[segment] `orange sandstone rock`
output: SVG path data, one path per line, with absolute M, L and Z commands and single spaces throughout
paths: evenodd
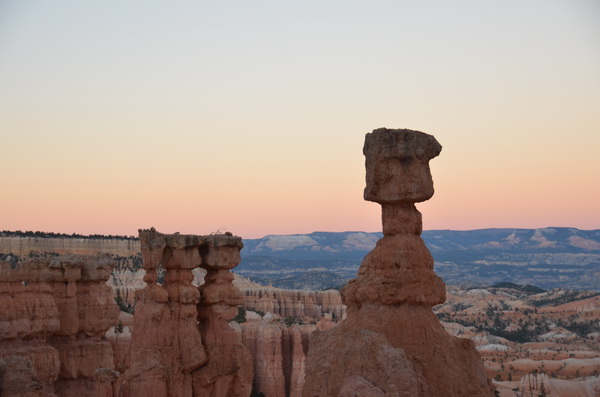
M 62 397 L 79 396 L 85 390 L 85 395 L 96 397 L 113 396 L 112 376 L 114 365 L 113 352 L 110 344 L 102 339 L 105 332 L 117 322 L 119 311 L 113 299 L 112 290 L 106 284 L 112 264 L 106 255 L 90 257 L 70 255 L 57 256 L 45 256 L 14 263 L 0 262 L 0 396 L 51 396 L 58 395 Z M 111 374 L 110 379 L 97 377 L 98 370 Z
M 445 285 L 433 270 L 433 259 L 420 236 L 422 229 L 421 215 L 413 203 L 428 200 L 434 193 L 428 161 L 440 153 L 441 147 L 433 136 L 416 131 L 406 130 L 391 130 L 382 128 L 366 135 L 364 150 L 367 171 L 365 199 L 381 203 L 382 209 L 383 237 L 365 258 L 356 277 L 343 288 L 342 297 L 349 310 L 346 320 L 329 331 L 317 331 L 313 334 L 306 364 L 306 378 L 303 396 L 407 396 L 492 396 L 492 389 L 479 356 L 472 341 L 449 336 L 432 312 L 432 306 L 445 301 Z
M 238 288 L 233 285 L 234 276 L 229 270 L 239 264 L 240 259 L 241 239 L 227 236 L 223 239 L 218 239 L 213 235 L 211 241 L 201 252 L 203 261 L 201 267 L 207 270 L 204 282 L 200 287 L 201 298 L 198 308 L 198 316 L 200 329 L 208 357 L 208 363 L 193 372 L 195 397 L 224 396 L 222 397 L 247 396 L 251 393 L 253 375 L 252 358 L 249 351 L 243 343 L 241 328 L 231 321 L 236 315 L 239 307 L 243 302 L 243 297 Z
M 281 397 L 286 397 L 284 369 L 283 366 L 283 330 L 280 324 L 268 321 L 256 321 L 242 324 L 244 329 L 243 333 L 244 343 L 252 353 L 255 371 L 254 378 L 254 387 L 257 392 L 263 392 L 266 396 Z
M 252 375 L 252 363 L 249 353 L 242 343 L 241 330 L 230 325 L 230 321 L 237 313 L 237 306 L 242 303 L 241 292 L 232 284 L 233 274 L 228 270 L 238 265 L 240 258 L 239 251 L 243 246 L 239 237 L 227 235 L 198 236 L 194 235 L 163 234 L 151 230 L 140 230 L 140 240 L 145 276 L 146 287 L 136 292 L 136 303 L 129 359 L 130 366 L 126 373 L 125 396 L 217 396 L 222 397 L 247 396 L 251 393 Z M 192 284 L 194 277 L 192 270 L 199 267 L 206 269 L 205 281 L 200 289 Z M 163 284 L 159 284 L 159 274 L 164 274 Z
M 255 372 L 254 377 L 254 391 L 263 393 L 267 396 L 282 397 L 298 397 L 302 395 L 305 379 L 305 368 L 306 356 L 309 346 L 309 336 L 316 329 L 316 325 L 308 324 L 286 326 L 283 322 L 273 320 L 273 316 L 269 313 L 262 318 L 251 311 L 247 315 L 248 321 L 241 324 L 243 332 L 243 341 L 251 353 L 254 363 Z

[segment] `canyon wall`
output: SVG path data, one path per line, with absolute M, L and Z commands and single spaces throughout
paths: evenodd
M 0 396 L 48 397 L 57 395 L 63 397 L 78 396 L 113 397 L 113 381 L 117 375 L 115 371 L 112 347 L 103 337 L 106 331 L 117 323 L 119 311 L 114 301 L 112 289 L 106 285 L 111 269 L 111 261 L 105 256 L 88 257 L 72 255 L 30 259 L 17 263 L 0 260 Z
M 339 291 L 335 290 L 320 291 L 288 290 L 273 288 L 252 288 L 250 289 L 241 289 L 244 296 L 243 306 L 247 309 L 266 313 L 270 313 L 285 318 L 294 318 L 306 322 L 316 322 L 320 320 L 327 314 L 335 321 L 340 321 L 346 317 L 346 307 L 343 305 Z

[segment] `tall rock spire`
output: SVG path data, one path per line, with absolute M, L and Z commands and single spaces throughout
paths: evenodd
M 433 271 L 434 261 L 420 236 L 422 229 L 421 215 L 414 204 L 430 199 L 434 192 L 429 161 L 440 153 L 442 147 L 433 136 L 418 131 L 381 128 L 367 134 L 363 151 L 366 158 L 366 184 L 364 199 L 382 204 L 383 237 L 364 259 L 357 276 L 343 288 L 342 293 L 348 312 L 346 320 L 332 330 L 313 334 L 306 365 L 307 369 L 304 396 L 408 396 L 492 396 L 492 390 L 473 341 L 453 337 L 447 334 L 431 310 L 434 305 L 445 301 L 445 284 Z

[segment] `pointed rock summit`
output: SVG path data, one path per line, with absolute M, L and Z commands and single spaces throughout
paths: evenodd
M 306 378 L 303 396 L 375 397 L 392 396 L 420 397 L 431 396 L 493 396 L 492 387 L 486 376 L 482 362 L 473 342 L 448 335 L 433 312 L 431 307 L 445 301 L 445 284 L 433 271 L 434 261 L 420 236 L 422 229 L 422 217 L 414 204 L 432 198 L 434 191 L 429 162 L 441 152 L 441 146 L 433 136 L 418 131 L 380 128 L 366 135 L 363 152 L 366 158 L 366 184 L 364 199 L 382 204 L 383 237 L 372 251 L 364 258 L 356 278 L 350 281 L 342 290 L 343 301 L 348 307 L 347 319 L 331 331 L 313 333 L 306 365 Z

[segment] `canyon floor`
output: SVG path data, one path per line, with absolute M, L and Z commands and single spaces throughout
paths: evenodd
M 475 342 L 484 362 L 489 377 L 493 379 L 502 396 L 515 396 L 536 384 L 539 392 L 543 387 L 548 395 L 571 396 L 593 396 L 600 395 L 600 297 L 598 292 L 556 289 L 548 291 L 542 291 L 535 287 L 504 283 L 497 286 L 483 289 L 465 289 L 449 286 L 447 296 L 447 302 L 434 308 L 447 331 L 453 335 L 470 338 Z

